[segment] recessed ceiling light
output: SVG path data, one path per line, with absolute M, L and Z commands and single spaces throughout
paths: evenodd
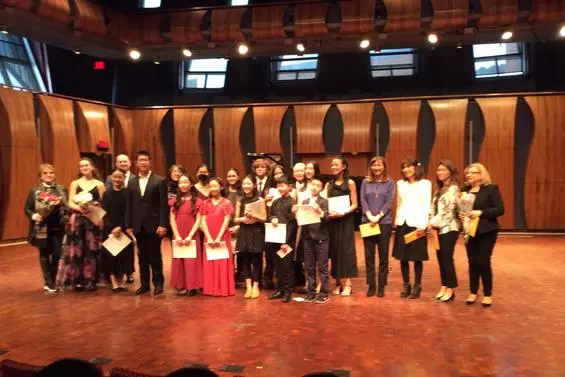
M 364 39 L 360 42 L 360 46 L 363 50 L 364 49 L 368 48 L 370 44 L 370 40 L 368 39 Z
M 506 30 L 508 31 L 504 31 L 501 36 L 501 39 L 506 40 L 507 40 L 511 39 L 513 35 L 512 31 Z
M 297 51 L 302 52 L 306 51 L 305 50 L 305 45 L 302 43 L 298 43 L 296 46 Z
M 560 28 L 559 32 L 559 36 L 561 37 L 565 37 L 565 25 L 564 25 Z
M 141 57 L 141 53 L 140 51 L 136 49 L 133 49 L 128 52 L 129 57 L 133 60 L 137 60 Z
M 438 38 L 437 34 L 433 33 L 430 33 L 427 38 L 429 43 L 434 44 L 436 44 L 438 42 Z
M 182 54 L 186 57 L 191 57 L 192 55 L 192 51 L 190 49 L 186 48 L 185 47 L 182 51 Z
M 238 51 L 240 55 L 246 55 L 249 50 L 248 46 L 246 44 L 242 43 L 238 45 Z

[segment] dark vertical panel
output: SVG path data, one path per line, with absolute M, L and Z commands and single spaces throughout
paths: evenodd
M 418 152 L 417 158 L 421 163 L 429 177 L 429 166 L 428 166 L 435 139 L 435 118 L 432 109 L 427 101 L 423 101 L 420 110 L 418 123 L 419 123 L 417 138 Z
M 289 107 L 285 113 L 283 117 L 282 123 L 280 129 L 280 142 L 282 147 L 283 153 L 283 160 L 286 167 L 291 168 L 290 164 L 291 146 L 291 126 L 293 126 L 293 110 Z
M 169 167 L 176 163 L 175 151 L 174 128 L 174 111 L 168 111 L 163 120 L 161 126 L 161 133 L 162 141 L 167 167 Z
M 328 154 L 339 154 L 341 150 L 341 146 L 343 141 L 343 124 L 340 112 L 334 104 L 329 109 L 327 113 L 324 121 L 323 132 L 323 138 L 325 149 Z
M 251 159 L 247 158 L 247 154 L 256 151 L 255 145 L 254 122 L 253 118 L 252 109 L 250 108 L 246 113 L 243 118 L 240 130 L 240 138 L 239 142 L 242 152 L 244 156 L 244 165 L 246 169 L 247 173 L 251 173 Z
M 466 165 L 478 161 L 479 152 L 484 139 L 485 131 L 484 119 L 479 105 L 473 100 L 469 101 L 468 116 L 468 120 L 465 131 L 466 144 L 465 149 L 465 157 Z M 468 161 L 469 151 L 469 138 L 471 138 L 471 161 Z
M 525 183 L 528 158 L 533 140 L 534 134 L 534 117 L 528 104 L 521 96 L 517 103 L 516 116 L 514 164 L 514 219 L 515 227 L 519 229 L 527 229 L 527 222 L 525 206 Z
M 376 131 L 375 134 L 377 138 L 378 147 L 378 154 L 383 157 L 386 153 L 389 141 L 390 135 L 389 120 L 386 111 L 383 106 L 381 102 L 377 102 L 375 106 L 374 113 L 374 118 Z M 377 153 L 377 151 L 374 152 Z
M 203 163 L 207 164 L 213 170 L 211 158 L 214 150 L 210 148 L 210 142 L 214 143 L 213 142 L 214 123 L 212 110 L 211 109 L 206 112 L 204 116 L 200 126 L 200 132 L 199 137 L 202 148 L 204 155 L 204 159 Z M 192 172 L 190 173 L 194 174 L 197 172 Z M 211 129 L 212 133 L 209 133 Z

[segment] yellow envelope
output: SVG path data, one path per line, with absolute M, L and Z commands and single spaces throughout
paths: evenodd
M 425 233 L 419 235 L 417 230 L 416 230 L 404 235 L 404 240 L 405 244 L 408 244 L 413 242 L 416 240 L 425 236 Z
M 440 250 L 439 237 L 437 230 L 436 231 L 435 229 L 431 231 L 431 238 L 432 246 L 434 249 L 435 250 Z
M 361 235 L 362 238 L 381 234 L 380 228 L 378 224 L 373 225 L 372 227 L 370 223 L 360 224 L 359 228 Z
M 475 217 L 475 218 L 470 219 L 469 230 L 469 236 L 474 237 L 476 236 L 476 234 L 480 218 L 479 217 Z

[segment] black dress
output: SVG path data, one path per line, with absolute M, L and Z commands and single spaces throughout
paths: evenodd
M 125 232 L 125 224 L 126 200 L 127 196 L 126 189 L 124 189 L 117 191 L 111 188 L 105 192 L 102 199 L 102 207 L 106 210 L 107 214 L 104 218 L 104 238 L 107 238 L 111 233 L 112 229 L 118 226 L 122 228 L 122 232 Z M 126 273 L 130 273 L 129 262 L 129 249 L 131 244 L 116 256 L 114 256 L 106 250 L 104 251 L 107 253 L 106 260 L 107 263 L 106 270 L 111 274 L 118 277 Z
M 339 218 L 331 219 L 329 223 L 329 255 L 331 259 L 331 275 L 337 280 L 354 277 L 358 276 L 357 262 L 355 246 L 355 221 L 353 212 Z M 346 195 L 351 195 L 347 179 L 342 184 L 338 186 L 333 179 L 329 184 L 329 189 L 328 198 Z
M 265 228 L 264 223 L 260 222 L 252 224 L 247 224 L 241 223 L 239 228 L 236 246 L 236 250 L 241 252 L 260 253 L 264 252 Z M 250 200 L 246 198 L 241 199 L 240 215 L 245 213 L 245 207 L 247 203 L 251 203 L 260 199 L 256 197 Z

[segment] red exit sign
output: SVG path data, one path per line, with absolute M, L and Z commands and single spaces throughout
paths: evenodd
M 104 61 L 95 61 L 93 66 L 94 70 L 105 70 L 106 68 L 106 62 Z

